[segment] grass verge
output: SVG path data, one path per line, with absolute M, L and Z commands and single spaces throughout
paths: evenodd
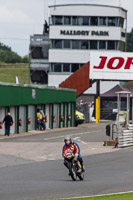
M 68 199 L 71 200 L 133 200 L 133 193 L 127 193 L 127 194 L 109 195 L 102 196 L 92 197 L 82 198 Z M 62 199 L 65 200 L 69 200 L 67 199 Z
M 20 67 L 1 67 L 0 70 L 0 82 L 16 83 L 16 76 L 18 76 L 19 82 L 21 84 L 27 84 L 28 82 L 28 69 L 27 64 L 26 66 Z

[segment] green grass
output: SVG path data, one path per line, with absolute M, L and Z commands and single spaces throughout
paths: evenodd
M 19 82 L 21 84 L 27 84 L 28 82 L 28 69 L 27 65 L 23 66 L 19 66 L 11 67 L 6 66 L 8 67 L 0 67 L 0 82 L 16 83 L 16 76 L 18 76 Z
M 129 193 L 127 194 L 110 195 L 104 196 L 92 197 L 84 198 L 70 199 L 73 200 L 133 200 L 133 193 Z M 64 199 L 62 200 L 66 200 L 68 199 Z

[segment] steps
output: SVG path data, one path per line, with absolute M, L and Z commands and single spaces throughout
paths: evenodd
M 133 124 L 129 124 L 127 128 L 127 129 L 122 131 L 122 134 L 119 134 L 118 137 L 118 147 L 120 148 L 124 147 L 133 146 Z

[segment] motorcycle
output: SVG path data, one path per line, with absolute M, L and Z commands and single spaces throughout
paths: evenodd
M 84 180 L 84 172 L 83 174 L 81 167 L 82 169 L 80 162 L 76 159 L 74 154 L 72 153 L 66 153 L 65 156 L 64 155 L 66 165 L 69 170 L 69 173 L 73 181 L 76 181 L 77 180 L 77 176 L 80 180 Z

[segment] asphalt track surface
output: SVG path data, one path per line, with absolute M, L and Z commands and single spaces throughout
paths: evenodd
M 67 171 L 63 165 L 63 161 L 59 160 L 36 162 L 23 160 L 12 156 L 0 154 L 0 200 L 39 200 L 59 198 L 87 196 L 92 195 L 114 193 L 118 192 L 133 191 L 133 148 L 127 148 L 114 152 L 94 155 L 84 156 L 84 164 L 86 169 L 84 181 L 79 181 L 73 182 L 69 176 Z M 42 134 L 36 136 L 24 137 L 23 140 L 31 141 L 36 138 L 36 140 L 41 140 Z M 102 140 L 100 134 L 91 136 L 90 137 L 90 141 Z M 21 142 L 23 138 L 18 138 L 4 140 L 5 144 L 10 141 L 15 142 Z M 62 130 L 62 132 L 56 134 L 57 138 L 66 132 Z M 75 130 L 71 130 L 71 134 L 73 132 L 75 135 Z M 13 161 L 17 164 L 10 165 Z M 55 138 L 53 142 L 57 142 L 56 136 Z M 86 134 L 84 139 L 88 140 Z M 7 166 L 2 164 L 7 162 Z M 52 132 L 49 136 L 53 137 Z M 67 130 L 67 134 L 70 133 Z M 43 141 L 45 146 L 45 141 Z

